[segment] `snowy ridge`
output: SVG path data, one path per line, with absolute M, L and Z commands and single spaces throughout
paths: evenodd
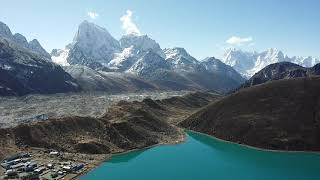
M 172 63 L 177 64 L 196 64 L 199 62 L 196 59 L 189 54 L 187 52 L 184 48 L 176 47 L 172 48 L 167 48 L 163 50 L 166 56 L 166 60 L 170 59 L 171 61 L 172 59 Z
M 111 69 L 116 69 L 120 71 L 125 71 L 129 69 L 136 62 L 150 51 L 151 51 L 157 54 L 161 57 L 165 56 L 161 49 L 159 44 L 157 42 L 150 38 L 146 35 L 134 35 L 130 34 L 132 35 L 127 35 L 123 36 L 120 40 L 120 45 L 123 49 L 121 53 L 116 53 L 113 55 L 113 59 L 108 63 L 108 67 Z
M 1 37 L 14 43 L 32 52 L 42 56 L 49 60 L 50 60 L 51 56 L 50 55 L 41 45 L 36 38 L 31 41 L 29 43 L 26 38 L 26 37 L 19 33 L 16 33 L 13 35 L 9 27 L 4 23 L 0 21 L 0 37 Z
M 225 64 L 229 65 L 239 72 L 244 78 L 249 78 L 262 69 L 267 66 L 274 63 L 288 61 L 286 62 L 291 62 L 306 67 L 311 67 L 320 62 L 320 60 L 312 57 L 298 57 L 300 56 L 289 57 L 279 50 L 275 48 L 270 48 L 265 51 L 259 53 L 257 52 L 247 52 L 235 49 L 230 49 L 226 51 L 222 60 Z
M 168 62 L 166 61 L 160 56 L 152 51 L 150 51 L 146 54 L 135 63 L 127 72 L 136 74 L 142 76 L 150 74 L 154 72 L 159 69 L 170 69 L 170 66 Z
M 133 48 L 145 52 L 152 51 L 156 53 L 161 57 L 164 58 L 165 56 L 159 44 L 154 40 L 150 38 L 146 35 L 134 35 L 130 34 L 132 35 L 126 35 L 121 38 L 119 42 L 120 42 L 120 46 L 123 48 L 127 48 L 133 46 Z
M 122 69 L 126 69 L 127 67 L 128 66 L 134 63 L 134 57 L 136 53 L 134 52 L 134 48 L 135 47 L 131 46 L 127 48 L 124 48 L 122 52 L 114 54 L 114 58 L 108 63 L 108 67 L 112 68 L 110 69 L 115 69 L 117 70 Z
M 188 71 L 192 72 L 199 71 L 205 70 L 204 69 L 198 60 L 197 60 L 188 53 L 184 48 L 176 47 L 174 48 L 167 48 L 163 50 L 166 56 L 166 61 L 167 61 L 172 64 L 173 69 L 177 71 Z

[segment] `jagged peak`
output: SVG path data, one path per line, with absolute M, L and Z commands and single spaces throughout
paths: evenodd
M 16 39 L 22 40 L 27 42 L 27 41 L 26 37 L 19 33 L 16 33 L 12 36 Z
M 181 61 L 182 59 L 186 59 L 188 61 L 189 61 L 194 64 L 198 63 L 198 60 L 196 59 L 187 52 L 184 48 L 180 47 L 175 47 L 173 48 L 167 48 L 163 50 L 164 54 L 166 55 L 166 59 L 168 60 L 170 59 L 176 61 Z M 184 61 L 186 61 L 184 60 L 182 60 Z
M 28 42 L 26 38 L 26 37 L 19 33 L 15 33 L 13 36 L 13 41 L 21 45 L 22 45 L 22 46 L 27 48 L 28 46 Z
M 116 41 L 117 41 L 106 29 L 100 26 L 86 20 L 79 25 L 78 30 L 75 36 L 73 41 L 76 42 L 80 40 L 80 39 L 93 40 L 91 41 L 103 40 L 108 39 L 115 42 Z
M 37 39 L 33 39 L 33 40 L 29 42 L 28 48 L 35 52 L 48 58 L 49 59 L 51 59 L 51 57 L 49 53 L 43 48 Z
M 36 39 L 34 39 L 30 41 L 29 44 L 38 45 L 36 46 L 41 46 L 38 40 Z
M 201 62 L 205 62 L 216 61 L 220 61 L 222 64 L 222 61 L 214 57 L 207 57 L 202 60 L 201 61 Z
M 0 21 L 0 36 L 7 38 L 11 38 L 12 37 L 12 33 L 9 27 L 4 23 Z
M 141 51 L 148 51 L 152 50 L 159 55 L 164 58 L 165 56 L 159 44 L 153 39 L 152 39 L 147 35 L 132 35 L 128 34 L 130 35 L 125 35 L 121 37 L 120 42 L 120 46 L 123 48 L 128 48 L 132 46 L 135 49 Z
M 140 46 L 142 43 L 146 43 L 143 41 L 147 41 L 150 42 L 154 45 L 158 46 L 160 49 L 160 46 L 155 40 L 151 38 L 147 35 L 138 35 L 132 34 L 128 34 L 126 35 L 125 35 L 120 38 L 120 42 L 121 46 L 128 46 L 130 43 L 130 47 L 132 45 L 138 45 L 136 44 L 131 44 L 134 43 L 138 43 Z M 131 42 L 128 42 L 129 41 Z
M 150 38 L 151 39 L 148 35 L 144 34 L 143 35 L 139 34 L 126 34 L 122 36 L 121 39 L 124 38 L 137 38 L 135 37 L 140 38 Z
M 86 20 L 85 19 L 82 23 L 81 22 L 78 28 L 78 29 L 87 28 L 98 29 L 102 31 L 107 31 L 106 29 L 94 23 L 90 22 Z
M 171 48 L 166 48 L 165 47 L 164 52 L 177 52 L 178 53 L 190 55 L 185 49 L 186 48 L 180 47 L 175 47 Z

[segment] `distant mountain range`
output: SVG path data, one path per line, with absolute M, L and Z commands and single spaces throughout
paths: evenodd
M 104 72 L 104 77 L 110 78 L 116 81 L 114 78 L 119 75 L 122 78 L 140 79 L 147 83 L 152 87 L 160 89 L 173 90 L 178 90 L 187 89 L 191 90 L 212 89 L 217 90 L 221 92 L 225 92 L 238 86 L 245 81 L 239 73 L 215 58 L 211 58 L 210 62 L 206 61 L 199 61 L 193 57 L 183 48 L 172 48 L 162 49 L 157 42 L 146 35 L 138 35 L 132 34 L 121 37 L 119 41 L 112 37 L 107 30 L 87 21 L 83 21 L 80 25 L 72 43 L 66 46 L 65 49 L 56 49 L 51 52 L 53 62 L 57 63 L 63 66 L 70 66 L 79 65 L 89 67 L 92 76 L 92 72 L 99 73 Z M 79 82 L 86 84 L 93 84 L 90 82 L 84 82 L 84 78 L 90 81 L 94 78 L 83 77 L 86 75 L 73 74 L 75 71 L 67 71 Z M 229 73 L 223 73 L 227 69 Z
M 77 32 L 74 37 L 73 42 L 69 44 L 63 49 L 54 49 L 49 55 L 36 39 L 29 42 L 23 35 L 17 33 L 13 34 L 8 26 L 0 22 L 1 51 L 0 68 L 1 73 L 0 82 L 1 95 L 22 95 L 32 93 L 39 93 L 43 94 L 60 92 L 81 91 L 128 92 L 146 90 L 214 90 L 222 92 L 226 92 L 239 86 L 244 80 L 239 73 L 234 70 L 230 66 L 226 65 L 219 60 L 212 57 L 202 61 L 199 61 L 187 53 L 186 49 L 180 48 L 162 49 L 158 43 L 146 35 L 125 35 L 120 40 L 116 40 L 106 29 L 87 21 L 85 21 L 80 24 Z
M 273 63 L 287 61 L 299 64 L 309 68 L 320 61 L 311 57 L 306 58 L 298 57 L 290 58 L 277 49 L 273 49 L 260 53 L 255 52 L 251 53 L 233 49 L 229 49 L 221 61 L 213 57 L 209 57 L 203 60 L 198 60 L 190 55 L 184 48 L 178 47 L 162 49 L 158 43 L 146 35 L 128 34 L 117 40 L 104 28 L 90 22 L 85 21 L 80 24 L 72 42 L 63 49 L 54 49 L 49 55 L 36 39 L 28 42 L 24 36 L 18 33 L 13 34 L 7 25 L 0 23 L 0 37 L 2 42 L 0 69 L 4 75 L 1 78 L 1 95 L 22 95 L 30 93 L 50 93 L 76 91 L 130 92 L 144 90 L 213 90 L 221 92 L 226 92 L 235 89 L 260 70 Z M 30 69 L 31 66 L 41 71 L 40 75 L 25 75 L 35 71 Z M 46 82 L 40 82 L 39 78 L 45 78 Z M 21 73 L 16 73 L 17 68 Z M 32 78 L 38 78 L 37 82 Z M 4 50 L 9 50 L 6 54 Z
M 304 67 L 311 67 L 315 65 L 320 62 L 320 60 L 316 58 L 312 57 L 298 57 L 300 56 L 289 57 L 279 50 L 275 48 L 269 48 L 268 50 L 261 52 L 248 52 L 235 49 L 230 49 L 226 51 L 222 59 L 224 63 L 231 66 L 243 76 L 247 79 L 251 77 L 260 70 L 268 65 L 279 62 L 289 62 L 297 64 Z

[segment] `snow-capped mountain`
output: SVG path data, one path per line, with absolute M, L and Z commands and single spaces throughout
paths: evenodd
M 161 57 L 164 58 L 165 56 L 160 46 L 157 42 L 146 35 L 125 35 L 119 40 L 121 48 L 127 48 L 132 47 L 137 50 L 146 52 L 151 51 L 155 52 L 157 54 Z
M 127 70 L 136 62 L 150 51 L 151 51 L 157 54 L 161 57 L 165 57 L 165 56 L 159 44 L 154 40 L 150 38 L 146 35 L 135 35 L 129 34 L 131 35 L 126 35 L 124 36 L 119 40 L 121 48 L 123 49 L 122 52 L 114 54 L 114 58 L 109 62 L 108 66 L 112 69 L 116 69 L 120 71 L 124 71 Z
M 206 66 L 192 56 L 183 48 L 170 48 L 162 50 L 160 46 L 157 42 L 146 35 L 131 34 L 121 37 L 119 41 L 115 40 L 106 30 L 92 23 L 86 21 L 80 24 L 78 32 L 75 37 L 73 43 L 69 45 L 63 50 L 53 50 L 51 54 L 53 61 L 61 65 L 66 66 L 82 65 L 87 66 L 96 71 L 109 71 L 126 74 L 133 75 L 144 80 L 160 88 L 180 90 L 183 89 L 217 89 L 220 91 L 225 91 L 238 86 L 242 82 L 242 78 L 235 78 L 229 74 L 223 73 L 223 70 L 219 71 L 219 68 L 226 68 L 221 65 L 218 66 L 208 62 Z M 81 81 L 90 79 L 90 77 L 86 78 L 86 74 L 81 74 L 81 78 L 75 75 L 72 76 Z M 78 66 L 76 71 L 69 71 L 75 67 L 69 67 L 68 71 L 72 73 L 80 72 Z M 217 66 L 217 68 L 210 68 L 210 66 Z M 91 84 L 89 82 L 81 84 Z
M 94 24 L 87 21 L 85 21 L 80 24 L 77 32 L 71 45 L 64 50 L 60 51 L 61 53 L 57 56 L 54 57 L 65 64 L 75 64 L 86 65 L 93 68 L 96 68 L 100 66 L 106 66 L 113 57 L 114 53 L 118 53 L 121 50 L 119 42 L 114 38 L 113 38 L 107 30 L 99 26 Z M 64 56 L 65 58 L 67 53 L 67 60 L 64 60 Z M 61 52 L 64 51 L 64 53 Z
M 0 21 L 0 37 L 5 38 L 5 39 L 13 42 L 18 45 L 31 51 L 39 55 L 44 57 L 49 60 L 51 57 L 49 53 L 42 47 L 38 41 L 39 40 L 33 39 L 32 41 L 28 42 L 26 38 L 21 34 L 17 33 L 13 34 L 12 33 L 9 27 L 4 23 Z
M 295 56 L 291 58 L 292 60 L 291 62 L 298 64 L 305 67 L 311 67 L 319 63 L 320 63 L 320 59 L 315 58 L 310 56 L 306 57 L 303 57 Z
M 138 60 L 127 72 L 133 73 L 138 75 L 141 76 L 149 75 L 159 69 L 163 69 L 167 70 L 170 69 L 170 64 L 160 56 L 156 53 L 152 51 L 148 51 L 145 55 Z
M 260 70 L 269 65 L 274 63 L 287 61 L 301 65 L 301 66 L 310 67 L 318 63 L 319 63 L 319 59 L 317 59 L 310 57 L 304 58 L 306 57 L 299 57 L 295 56 L 293 57 L 289 57 L 279 50 L 274 48 L 270 48 L 265 51 L 259 53 L 257 52 L 247 52 L 235 49 L 231 49 L 227 50 L 222 59 L 222 60 L 225 64 L 229 65 L 239 72 L 242 76 L 248 79 Z
M 201 71 L 202 66 L 201 68 L 200 62 L 190 55 L 184 48 L 176 47 L 174 48 L 167 48 L 163 50 L 164 53 L 168 62 L 172 64 L 173 68 L 174 69 L 178 71 Z
M 221 61 L 220 60 L 213 57 L 208 57 L 201 61 L 201 63 L 205 68 L 206 70 L 210 72 L 215 73 L 222 75 L 223 75 L 232 79 L 238 82 L 244 82 L 245 80 L 239 73 L 230 66 L 225 64 Z

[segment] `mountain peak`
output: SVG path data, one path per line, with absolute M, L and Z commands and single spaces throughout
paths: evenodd
M 86 28 L 90 30 L 91 29 L 98 29 L 102 31 L 107 31 L 106 29 L 92 22 L 90 22 L 86 20 L 84 20 L 81 24 L 80 22 L 78 29 L 81 29 Z
M 165 57 L 160 46 L 157 42 L 146 35 L 134 35 L 131 34 L 123 36 L 120 40 L 120 45 L 123 49 L 126 48 L 132 47 L 137 50 L 146 52 L 151 50 L 152 51 L 156 53 L 160 56 L 164 58 Z
M 0 36 L 11 39 L 12 35 L 12 33 L 9 27 L 4 23 L 0 21 Z
M 280 50 L 276 48 L 268 48 L 267 51 L 270 52 L 279 52 Z
M 112 58 L 114 53 L 119 52 L 121 48 L 118 41 L 113 37 L 111 35 L 106 29 L 88 21 L 83 21 L 79 26 L 76 34 L 71 45 L 67 48 L 65 52 L 69 51 L 68 52 L 67 59 L 66 61 L 70 64 L 90 65 L 94 64 L 93 68 L 97 66 L 103 66 L 107 65 Z
M 23 45 L 21 46 L 27 47 L 28 46 L 28 42 L 26 38 L 26 37 L 19 33 L 15 33 L 13 36 L 13 40 L 17 43 Z
M 225 64 L 220 60 L 215 58 L 216 57 L 208 57 L 201 61 L 201 65 L 203 65 L 207 71 L 217 74 L 223 75 L 228 77 L 238 82 L 244 82 L 244 78 L 242 78 L 242 76 L 230 66 Z
M 282 51 L 276 48 L 268 48 L 266 52 L 268 55 L 271 55 L 284 57 L 284 55 Z
M 178 47 L 174 47 L 172 48 L 167 48 L 163 51 L 168 51 L 169 53 L 169 51 L 178 53 L 182 55 L 189 56 L 189 53 L 184 49 L 186 48 Z
M 33 39 L 33 40 L 29 42 L 29 44 L 28 48 L 37 53 L 49 59 L 51 59 L 51 57 L 49 53 L 43 48 L 37 39 Z
M 136 74 L 142 76 L 148 75 L 153 73 L 159 69 L 169 69 L 170 67 L 169 63 L 156 53 L 153 51 L 148 51 L 145 55 L 136 62 L 128 71 L 128 72 Z
M 222 60 L 221 62 L 220 60 L 215 58 L 216 57 L 206 57 L 205 59 L 201 60 L 201 62 L 205 62 L 214 61 L 220 61 L 222 64 Z
M 116 41 L 105 28 L 99 26 L 86 20 L 79 25 L 77 33 L 74 39 L 74 41 L 78 41 L 83 39 L 93 41 L 101 40 L 99 42 L 102 40 L 106 40 L 107 39 L 112 41 Z M 99 39 L 99 38 L 103 38 L 104 39 Z
M 166 57 L 167 60 L 171 60 L 174 64 L 197 64 L 198 62 L 195 58 L 190 55 L 184 48 L 179 47 L 176 47 L 172 48 L 167 48 L 162 51 L 165 53 Z
M 172 48 L 166 48 L 163 50 L 166 55 L 166 59 L 173 58 L 173 59 L 178 58 L 179 58 L 183 57 L 187 59 L 191 57 L 191 56 L 184 48 L 180 47 L 174 47 Z
M 38 40 L 37 39 L 33 39 L 33 40 L 29 42 L 29 44 L 37 46 L 40 46 L 40 44 Z

